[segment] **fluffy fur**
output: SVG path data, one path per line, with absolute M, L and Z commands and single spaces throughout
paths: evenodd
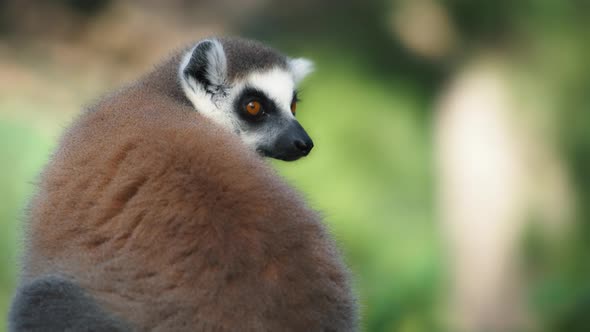
M 86 323 L 89 330 L 186 331 L 351 331 L 356 329 L 357 315 L 346 269 L 320 218 L 255 152 L 247 149 L 239 138 L 199 113 L 185 96 L 177 72 L 183 59 L 180 53 L 131 86 L 109 96 L 80 116 L 64 135 L 57 150 L 41 175 L 38 192 L 30 204 L 22 281 L 10 314 L 11 330 L 61 330 L 62 325 L 80 327 Z M 23 320 L 50 307 L 58 313 L 34 320 L 26 329 Z M 240 75 L 235 63 L 228 62 L 229 75 Z M 80 321 L 80 311 L 88 312 L 90 319 Z M 57 296 L 36 296 L 53 291 Z M 225 53 L 238 52 L 229 46 Z M 56 319 L 64 323 L 52 323 Z
M 315 69 L 312 62 L 306 59 L 302 58 L 297 59 L 290 59 L 288 63 L 289 68 L 292 73 L 295 83 L 299 83 L 309 74 Z

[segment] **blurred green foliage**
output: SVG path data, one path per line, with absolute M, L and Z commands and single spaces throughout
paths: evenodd
M 3 158 L 3 162 L 0 168 L 0 290 L 0 312 L 5 315 L 16 284 L 16 279 L 18 268 L 18 248 L 22 248 L 20 241 L 22 227 L 21 220 L 23 219 L 25 204 L 33 189 L 33 183 L 49 153 L 49 148 L 52 144 L 47 138 L 39 135 L 25 124 L 5 121 L 0 121 L 0 154 Z M 4 322 L 0 327 L 0 332 L 6 328 Z

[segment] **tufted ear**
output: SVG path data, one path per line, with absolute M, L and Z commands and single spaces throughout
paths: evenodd
M 294 80 L 297 85 L 300 82 L 309 74 L 314 71 L 314 67 L 313 62 L 307 59 L 303 58 L 297 58 L 293 59 L 289 59 L 288 64 Z
M 200 86 L 208 93 L 216 94 L 224 91 L 227 84 L 227 59 L 221 43 L 215 39 L 210 39 L 199 42 L 186 56 L 181 66 L 181 78 L 184 79 L 193 90 Z

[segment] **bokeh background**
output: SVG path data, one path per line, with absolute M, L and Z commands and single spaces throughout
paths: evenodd
M 462 0 L 329 0 L 164 1 L 80 0 L 1 0 L 0 5 L 0 235 L 0 331 L 5 330 L 5 317 L 16 283 L 24 212 L 37 176 L 63 130 L 84 105 L 145 72 L 175 49 L 209 35 L 237 35 L 259 39 L 295 56 L 305 56 L 316 61 L 317 71 L 303 84 L 298 115 L 317 145 L 309 158 L 293 163 L 272 162 L 287 179 L 302 191 L 313 206 L 322 211 L 353 272 L 362 313 L 362 330 L 411 332 L 432 331 L 590 331 L 590 2 L 583 0 L 466 1 Z

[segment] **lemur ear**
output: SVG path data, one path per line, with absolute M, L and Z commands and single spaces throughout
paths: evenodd
M 314 71 L 314 66 L 313 62 L 307 59 L 303 58 L 297 58 L 288 60 L 288 65 L 293 76 L 295 83 L 297 84 L 300 82 L 309 74 Z
M 186 56 L 181 67 L 182 78 L 186 80 L 193 89 L 197 87 L 191 84 L 201 85 L 207 92 L 215 94 L 223 90 L 227 83 L 227 59 L 221 43 L 215 39 L 210 39 L 199 42 Z

